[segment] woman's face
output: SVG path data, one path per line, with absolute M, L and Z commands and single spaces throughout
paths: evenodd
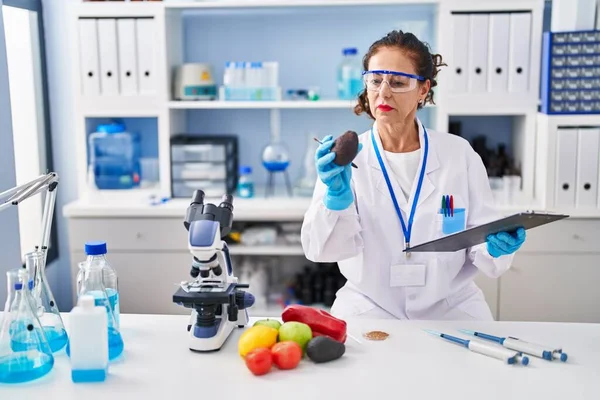
M 368 101 L 371 113 L 378 121 L 393 123 L 406 120 L 407 118 L 415 113 L 420 100 L 424 101 L 430 87 L 430 81 L 418 81 L 417 85 L 414 89 L 407 92 L 396 93 L 392 91 L 388 83 L 381 83 L 378 91 L 367 90 Z M 379 49 L 370 59 L 368 65 L 368 70 L 387 70 L 418 75 L 411 58 L 402 50 L 395 48 L 384 47 Z M 383 79 L 390 82 L 395 77 L 392 75 L 383 75 Z M 407 78 L 400 77 L 402 80 Z

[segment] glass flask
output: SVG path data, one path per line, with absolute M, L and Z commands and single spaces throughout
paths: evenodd
M 8 291 L 8 308 L 4 309 L 0 335 L 0 383 L 22 383 L 37 379 L 45 375 L 54 367 L 54 357 L 39 320 L 34 310 L 34 299 L 30 290 L 33 286 L 33 282 L 29 279 L 27 269 L 7 271 Z
M 290 161 L 289 153 L 286 148 L 282 143 L 274 142 L 266 146 L 263 151 L 262 155 L 262 159 L 263 165 L 268 171 L 272 172 L 285 171 L 289 165 Z
M 25 261 L 28 274 L 32 280 L 32 292 L 35 310 L 49 344 L 52 352 L 56 352 L 64 348 L 68 341 L 68 337 L 62 319 L 51 290 L 47 282 L 45 271 L 45 254 L 41 251 L 36 251 L 25 254 Z
M 101 265 L 97 263 L 86 262 L 81 271 L 81 280 L 79 284 L 80 288 L 78 293 L 78 297 L 85 295 L 89 295 L 95 298 L 95 306 L 104 306 L 106 310 L 108 319 L 108 337 L 109 359 L 111 361 L 119 357 L 122 353 L 124 349 L 124 345 L 120 331 L 116 321 L 107 290 L 103 282 L 103 269 Z M 70 354 L 69 346 L 67 344 L 67 354 Z
M 303 197 L 310 197 L 313 195 L 314 189 L 318 176 L 315 164 L 315 154 L 320 144 L 313 139 L 318 136 L 309 134 L 307 137 L 307 145 L 301 174 L 294 188 L 295 195 Z
M 120 311 L 118 285 L 118 278 L 115 270 L 108 261 L 107 256 L 107 246 L 105 241 L 98 241 L 96 242 L 89 242 L 85 243 L 86 262 L 92 264 L 100 266 L 102 269 L 102 282 L 105 288 L 111 307 L 113 311 L 117 329 L 120 327 Z

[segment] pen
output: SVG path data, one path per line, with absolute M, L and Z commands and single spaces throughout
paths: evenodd
M 498 337 L 483 333 L 474 331 L 461 329 L 460 332 L 498 343 L 504 347 L 513 350 L 518 351 L 551 361 L 554 359 L 559 359 L 565 363 L 568 357 L 566 353 L 563 353 L 561 348 L 551 349 L 550 347 L 528 342 L 512 337 Z
M 447 214 L 447 216 L 450 216 L 450 206 L 449 197 L 450 196 L 446 195 L 445 198 Z
M 450 209 L 451 217 L 455 216 L 454 215 L 454 210 L 453 197 L 451 194 L 450 199 Z
M 505 363 L 510 365 L 520 363 L 524 365 L 528 365 L 530 359 L 526 356 L 522 356 L 521 352 L 509 350 L 498 346 L 492 346 L 482 342 L 467 340 L 431 330 L 425 329 L 426 332 L 463 346 L 471 351 L 501 360 Z
M 314 137 L 313 139 L 320 144 L 323 144 L 318 138 Z M 355 163 L 354 164 L 352 161 L 351 166 L 354 168 L 358 168 Z
M 445 198 L 446 197 L 442 196 L 441 207 L 442 213 L 444 214 L 444 218 L 446 215 L 446 207 Z

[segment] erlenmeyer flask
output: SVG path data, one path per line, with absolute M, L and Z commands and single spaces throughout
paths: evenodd
M 47 281 L 45 273 L 44 253 L 40 251 L 36 251 L 25 254 L 26 266 L 29 276 L 33 278 L 33 285 L 32 292 L 37 315 L 44 331 L 52 352 L 56 352 L 60 350 L 67 344 L 68 338 L 63 322 L 52 293 Z
M 82 275 L 78 297 L 85 295 L 89 295 L 95 298 L 95 306 L 105 306 L 108 319 L 108 338 L 109 358 L 110 362 L 121 355 L 124 349 L 124 345 L 121 334 L 115 319 L 113 310 L 105 287 L 103 283 L 103 270 L 102 266 L 96 263 L 86 262 L 80 272 Z M 67 354 L 71 353 L 67 344 Z
M 315 154 L 319 144 L 313 139 L 318 136 L 309 134 L 307 137 L 307 145 L 302 168 L 302 172 L 296 183 L 294 190 L 295 195 L 301 197 L 311 197 L 313 194 L 315 185 L 318 177 L 314 160 Z
M 34 311 L 34 300 L 30 290 L 28 274 L 25 269 L 7 271 L 8 289 L 8 298 L 12 299 L 9 308 L 5 308 L 0 333 L 0 383 L 21 383 L 37 379 L 47 374 L 52 368 L 54 364 L 54 358 L 39 320 Z

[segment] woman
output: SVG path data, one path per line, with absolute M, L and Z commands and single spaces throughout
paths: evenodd
M 394 31 L 372 45 L 363 60 L 365 89 L 359 96 L 356 114 L 365 113 L 375 121 L 371 129 L 359 136 L 359 152 L 354 161 L 358 169 L 334 164 L 335 153 L 330 151 L 333 144 L 332 136 L 326 137 L 316 152 L 316 165 L 319 176 L 311 205 L 306 214 L 302 228 L 302 243 L 306 257 L 315 262 L 338 262 L 341 272 L 347 279 L 346 285 L 338 291 L 331 313 L 341 318 L 359 316 L 373 318 L 473 320 L 493 320 L 492 315 L 482 293 L 472 280 L 479 271 L 496 279 L 509 268 L 514 253 L 525 240 L 525 231 L 521 229 L 514 233 L 503 232 L 489 237 L 486 243 L 460 251 L 449 253 L 435 253 L 403 252 L 413 244 L 417 244 L 497 219 L 487 174 L 481 159 L 468 142 L 457 136 L 426 129 L 416 116 L 417 109 L 432 101 L 438 68 L 442 65 L 441 55 L 432 55 L 427 46 L 410 33 Z M 445 213 L 439 208 L 446 196 L 452 196 L 453 213 Z

